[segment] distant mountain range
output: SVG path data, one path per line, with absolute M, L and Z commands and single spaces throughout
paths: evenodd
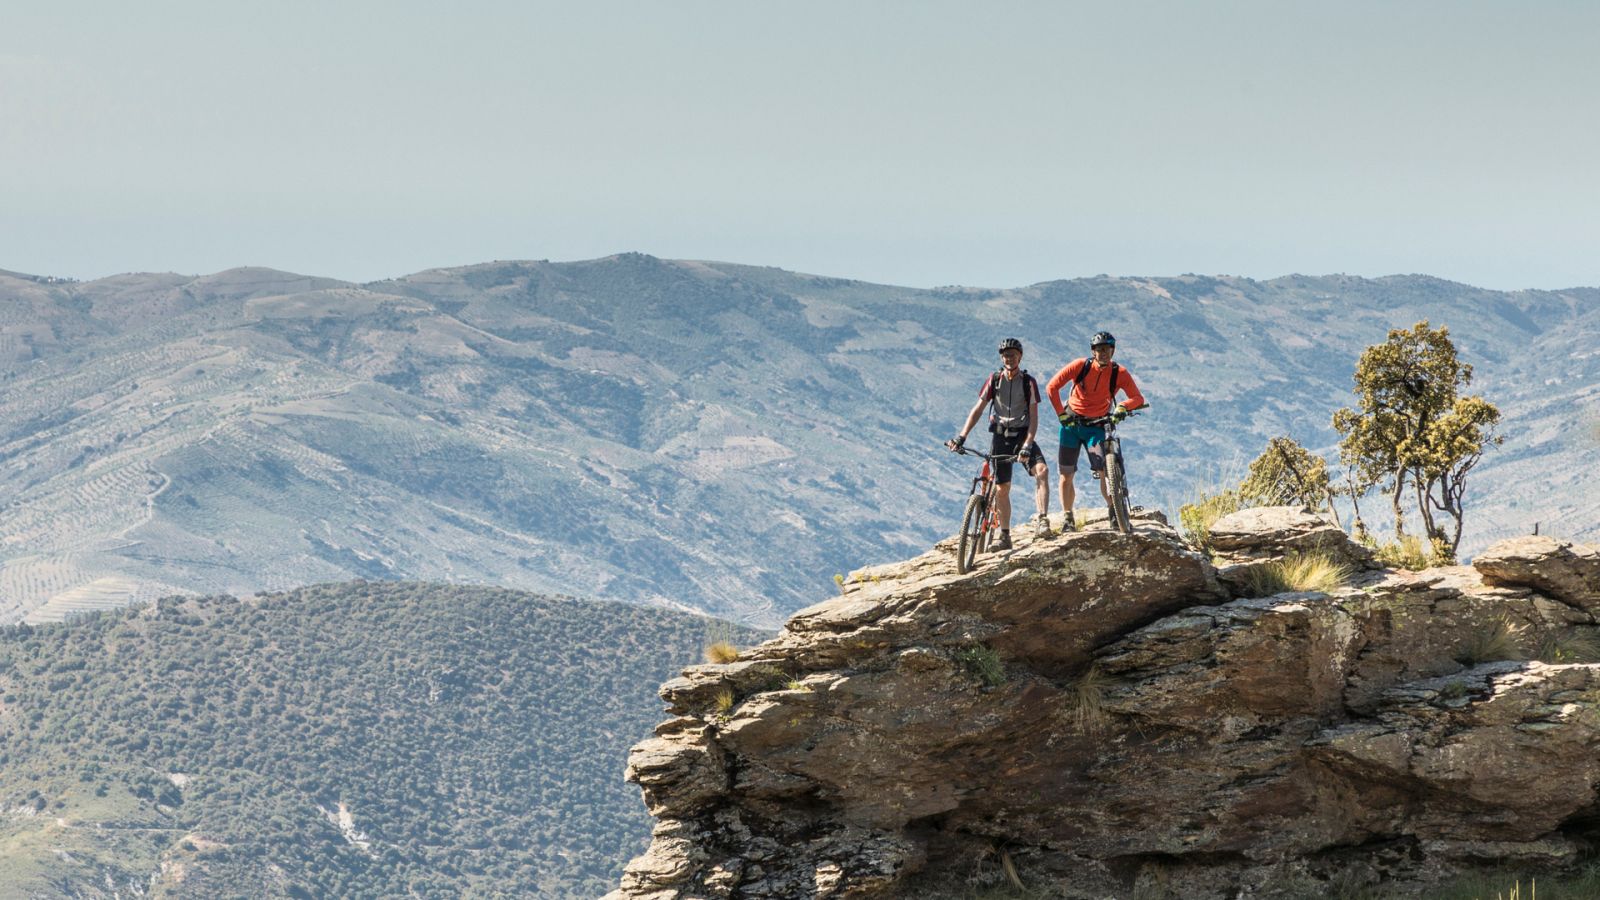
M 1422 318 L 1449 326 L 1482 391 L 1504 409 L 1508 439 L 1473 475 L 1465 552 L 1533 527 L 1583 539 L 1600 535 L 1600 495 L 1590 474 L 1600 463 L 1600 289 L 1499 293 L 1421 276 L 1087 278 L 1012 289 L 908 289 L 743 265 L 665 260 L 633 253 L 580 263 L 494 262 L 362 285 L 263 269 L 237 269 L 203 277 L 135 273 L 85 283 L 0 272 L 0 622 L 46 619 L 176 592 L 245 594 L 352 577 L 470 582 L 692 608 L 766 625 L 830 592 L 833 573 L 910 554 L 952 531 L 971 466 L 938 447 L 957 428 L 1005 335 L 1025 341 L 1025 367 L 1042 377 L 1084 352 L 1088 334 L 1109 328 L 1154 409 L 1125 428 L 1136 502 L 1169 507 L 1242 467 L 1273 435 L 1287 433 L 1332 454 L 1331 412 L 1350 401 L 1350 374 L 1361 349 Z

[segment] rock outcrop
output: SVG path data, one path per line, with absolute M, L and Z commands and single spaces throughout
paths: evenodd
M 1345 584 L 1325 590 L 1242 596 L 1258 579 L 1229 579 L 1157 518 L 1143 518 L 1132 536 L 1094 527 L 983 556 L 975 572 L 956 574 L 952 548 L 942 545 L 915 560 L 853 572 L 839 596 L 795 614 L 781 634 L 728 664 L 693 666 L 661 688 L 672 717 L 631 753 L 629 771 L 658 822 L 649 852 L 630 862 L 614 899 L 959 897 L 971 882 L 1008 878 L 1048 897 L 1283 897 L 1325 894 L 1328 882 L 1414 884 L 1437 879 L 1472 861 L 1571 863 L 1584 852 L 1600 801 L 1600 648 L 1592 548 L 1507 541 L 1468 566 L 1413 573 L 1383 570 L 1330 524 L 1301 510 L 1274 508 L 1229 518 L 1216 531 L 1224 572 L 1314 550 L 1348 564 Z

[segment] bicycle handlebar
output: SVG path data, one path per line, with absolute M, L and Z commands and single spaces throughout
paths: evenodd
M 1107 415 L 1090 419 L 1081 420 L 1081 424 L 1089 426 L 1112 424 L 1116 424 L 1111 413 Z M 1124 418 L 1135 416 L 1140 414 L 1139 410 L 1126 411 Z
M 948 443 L 944 445 L 959 455 L 971 455 L 978 456 L 992 462 L 1010 460 L 1014 461 L 1020 458 L 1021 452 L 1010 454 L 996 455 L 984 453 L 974 449 L 968 448 L 964 445 L 951 447 Z

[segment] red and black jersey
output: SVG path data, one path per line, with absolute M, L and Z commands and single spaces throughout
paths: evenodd
M 1031 404 L 1041 402 L 1042 398 L 1037 381 L 1025 369 L 1008 378 L 1003 371 L 993 373 L 980 387 L 980 399 L 990 401 L 991 405 L 990 427 L 992 431 L 999 430 L 1009 432 L 1027 429 Z

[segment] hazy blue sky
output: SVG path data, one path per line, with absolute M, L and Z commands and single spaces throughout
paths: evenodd
M 902 284 L 1007 286 L 1089 274 L 1424 272 L 1496 288 L 1600 285 L 1600 2 L 1574 2 L 888 3 L 667 2 L 95 2 L 6 0 L 0 30 L 0 268 L 87 278 L 136 269 L 204 273 L 247 263 L 360 280 L 495 258 L 590 258 L 623 250 L 753 263 Z

